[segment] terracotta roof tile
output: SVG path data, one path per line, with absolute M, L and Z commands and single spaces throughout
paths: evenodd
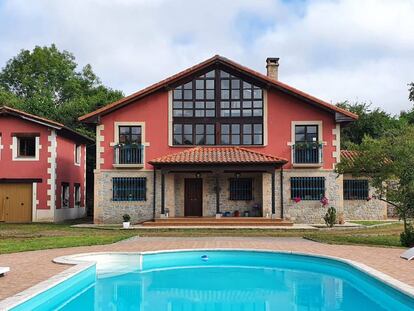
M 262 153 L 239 147 L 196 147 L 173 154 L 166 155 L 149 161 L 149 163 L 153 165 L 166 164 L 247 164 L 251 163 L 270 164 L 284 164 L 288 162 L 286 159 Z
M 341 156 L 342 158 L 351 162 L 354 162 L 358 155 L 358 153 L 357 151 L 345 150 L 341 150 Z

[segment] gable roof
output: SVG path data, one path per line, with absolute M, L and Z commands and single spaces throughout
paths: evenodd
M 79 118 L 80 121 L 89 122 L 95 122 L 97 117 L 109 113 L 114 110 L 118 109 L 138 99 L 142 98 L 160 90 L 167 88 L 172 84 L 184 78 L 209 67 L 215 64 L 221 64 L 225 66 L 249 76 L 254 79 L 259 80 L 270 88 L 278 89 L 283 92 L 294 96 L 323 109 L 334 112 L 338 116 L 338 120 L 347 121 L 357 120 L 358 116 L 357 115 L 346 110 L 321 100 L 315 97 L 267 76 L 219 55 L 216 55 L 196 65 L 182 71 L 161 81 L 121 99 L 98 109 Z
M 163 156 L 149 161 L 149 164 L 157 166 L 158 165 L 168 165 L 177 164 L 181 165 L 196 164 L 234 164 L 238 165 L 242 164 L 258 164 L 281 165 L 288 163 L 286 159 L 250 150 L 242 147 L 231 146 L 229 147 L 197 147 L 189 149 L 176 153 Z
M 93 140 L 86 136 L 79 133 L 78 132 L 67 127 L 63 124 L 52 120 L 37 116 L 20 110 L 6 106 L 0 106 L 0 116 L 5 115 L 9 115 L 35 123 L 58 130 L 63 136 L 66 136 L 78 141 L 85 143 L 92 143 Z

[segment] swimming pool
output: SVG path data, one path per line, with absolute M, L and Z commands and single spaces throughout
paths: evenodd
M 318 310 L 414 310 L 414 298 L 400 291 L 355 267 L 352 263 L 324 257 L 262 251 L 222 250 L 198 250 L 196 251 L 175 251 L 135 254 L 119 254 L 115 253 L 82 255 L 70 258 L 85 265 L 80 271 L 42 292 L 15 306 L 10 310 L 141 310 L 202 311 L 217 310 L 221 311 Z

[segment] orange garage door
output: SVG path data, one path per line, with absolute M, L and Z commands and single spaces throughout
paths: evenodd
M 15 223 L 23 223 L 32 221 L 32 184 L 26 184 L 22 183 L 14 184 L 9 184 L 0 184 L 0 221 Z

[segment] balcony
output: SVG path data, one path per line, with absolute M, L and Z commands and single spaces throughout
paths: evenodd
M 144 167 L 144 145 L 133 144 L 127 145 L 120 144 L 115 146 L 114 147 L 114 159 L 113 166 L 116 167 L 121 168 Z
M 293 166 L 298 167 L 318 167 L 322 166 L 322 144 L 318 142 L 311 142 L 307 143 L 306 142 L 302 143 L 297 143 L 292 146 L 292 160 Z

